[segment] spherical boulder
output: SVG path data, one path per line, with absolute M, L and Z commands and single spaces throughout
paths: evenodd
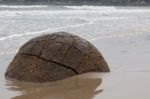
M 8 67 L 6 72 L 5 74 L 6 78 L 16 79 L 19 80 L 23 81 L 40 82 L 46 82 L 59 80 L 79 74 L 87 72 L 108 72 L 110 71 L 108 66 L 101 53 L 91 44 L 87 41 L 77 36 L 64 32 L 58 32 L 56 33 L 43 35 L 32 39 L 22 46 L 17 54 L 13 60 Z

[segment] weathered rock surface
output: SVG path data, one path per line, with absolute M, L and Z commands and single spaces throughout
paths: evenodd
M 45 35 L 35 38 L 32 39 L 22 46 L 17 54 L 13 60 L 10 64 L 5 74 L 6 78 L 10 78 L 19 80 L 23 81 L 40 82 L 44 82 L 60 80 L 68 77 L 87 72 L 108 72 L 110 71 L 108 66 L 101 53 L 91 44 L 87 41 L 77 36 L 64 32 L 56 32 L 58 33 L 49 34 Z

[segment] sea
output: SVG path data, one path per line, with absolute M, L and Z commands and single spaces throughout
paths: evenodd
M 32 5 L 28 6 L 26 5 L 22 6 L 12 5 L 0 5 L 0 99 L 101 99 L 140 99 L 144 97 L 144 99 L 150 99 L 149 91 L 148 87 L 150 83 L 150 41 L 150 7 L 134 7 L 130 6 L 126 7 L 120 6 L 91 6 L 87 5 L 81 6 L 61 6 L 39 5 Z M 108 63 L 111 70 L 111 73 L 89 73 L 65 79 L 60 81 L 45 83 L 40 83 L 36 84 L 34 83 L 6 80 L 4 76 L 6 70 L 9 64 L 21 46 L 29 40 L 35 37 L 45 34 L 49 34 L 59 31 L 68 32 L 81 37 L 89 41 L 101 52 Z

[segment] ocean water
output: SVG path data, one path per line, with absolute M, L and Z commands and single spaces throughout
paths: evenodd
M 147 85 L 146 81 L 148 82 L 150 81 L 149 76 L 145 76 L 150 73 L 149 61 L 150 57 L 150 7 L 125 7 L 103 6 L 37 6 L 12 6 L 2 5 L 0 8 L 0 96 L 4 99 L 99 99 L 101 96 L 104 99 L 112 99 L 113 96 L 116 99 L 120 99 L 118 95 L 118 98 L 116 93 L 111 97 L 107 97 L 109 92 L 115 92 L 110 90 L 107 86 L 111 87 L 115 85 L 110 86 L 111 77 L 115 79 L 114 83 L 118 83 L 117 77 L 123 82 L 126 80 L 121 77 L 117 75 L 123 74 L 126 79 L 131 76 L 134 80 L 136 82 L 143 77 L 144 84 Z M 8 65 L 11 61 L 21 46 L 30 39 L 43 34 L 51 33 L 61 31 L 69 32 L 84 38 L 89 41 L 97 47 L 102 53 L 109 65 L 111 69 L 111 73 L 109 74 L 102 73 L 98 74 L 97 73 L 93 76 L 79 76 L 55 83 L 52 83 L 53 87 L 49 84 L 43 84 L 45 85 L 38 84 L 34 86 L 34 84 L 22 83 L 13 81 L 9 81 L 4 78 L 4 74 Z M 137 93 L 146 92 L 144 91 L 139 91 L 130 95 L 129 93 L 128 99 L 132 99 L 136 97 L 136 99 L 142 99 L 137 97 Z M 70 86 L 66 87 L 69 81 L 76 82 L 78 83 L 72 83 Z M 145 99 L 149 99 L 150 95 L 146 93 L 142 96 L 148 95 Z M 136 77 L 135 72 L 141 78 L 135 79 Z M 134 88 L 135 88 L 141 84 L 139 82 Z M 101 89 L 101 83 L 105 83 L 104 84 Z M 123 89 L 125 92 L 129 89 Z M 124 96 L 123 90 L 121 96 Z M 140 87 L 144 89 L 146 86 Z M 85 96 L 86 93 L 89 96 Z M 99 89 L 96 91 L 97 87 Z M 145 79 L 149 79 L 148 81 Z M 48 93 L 51 92 L 51 94 Z

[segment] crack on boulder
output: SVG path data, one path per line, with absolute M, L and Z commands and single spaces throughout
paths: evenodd
M 48 34 L 45 39 L 46 40 L 43 40 L 44 43 L 39 53 L 39 56 L 43 55 L 42 54 L 42 52 L 45 47 L 47 38 L 48 38 Z
M 79 49 L 73 44 L 74 42 L 73 40 L 73 42 L 69 44 L 70 43 L 66 43 L 57 41 L 53 40 L 55 41 L 52 41 L 52 43 L 56 43 L 65 44 L 70 46 L 76 49 L 81 52 L 83 51 Z
M 62 44 L 58 50 L 57 50 L 53 56 L 54 58 L 57 54 L 65 44 Z
M 76 68 L 80 66 L 85 58 L 86 54 L 84 54 L 82 58 L 76 67 Z
M 71 70 L 76 74 L 78 74 L 78 72 L 74 69 L 68 66 L 58 62 L 51 60 L 46 59 L 37 55 L 28 54 L 24 53 L 19 54 L 21 55 L 25 55 L 28 56 L 35 57 L 44 61 L 53 63 L 61 66 Z
M 70 49 L 71 49 L 71 45 L 67 50 L 63 58 L 62 58 L 61 62 L 63 62 L 63 60 L 67 55 Z

